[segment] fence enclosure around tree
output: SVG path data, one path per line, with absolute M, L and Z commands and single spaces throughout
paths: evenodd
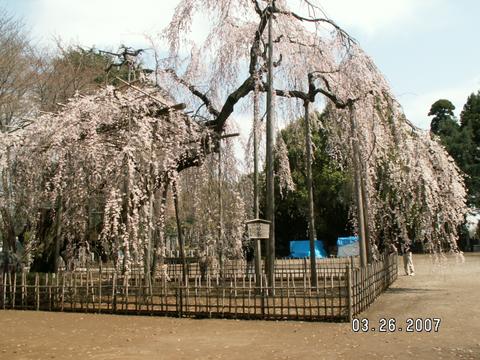
M 0 308 L 9 309 L 150 315 L 252 319 L 274 319 L 348 321 L 366 309 L 398 277 L 398 258 L 396 254 L 392 254 L 362 268 L 358 266 L 355 258 L 317 260 L 318 288 L 310 287 L 309 265 L 303 260 L 277 260 L 275 286 L 268 285 L 264 275 L 260 286 L 255 286 L 255 274 L 247 274 L 247 264 L 236 262 L 223 276 L 211 275 L 202 276 L 193 271 L 184 278 L 175 264 L 167 265 L 174 277 L 158 276 L 148 282 L 141 271 L 134 271 L 128 276 L 102 269 L 68 272 L 56 274 L 22 273 L 0 273 Z M 196 268 L 191 264 L 190 270 Z

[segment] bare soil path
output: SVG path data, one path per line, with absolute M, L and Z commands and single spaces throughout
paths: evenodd
M 354 333 L 349 323 L 318 323 L 183 319 L 148 317 L 15 311 L 0 311 L 0 359 L 10 360 L 23 359 L 227 359 L 360 359 L 480 359 L 480 254 L 468 254 L 465 264 L 456 264 L 452 257 L 444 266 L 433 265 L 428 256 L 415 256 L 416 277 L 400 276 L 394 285 L 373 304 L 361 317 L 369 319 L 369 332 Z M 419 319 L 441 318 L 438 332 L 407 332 L 407 318 Z M 395 331 L 383 333 L 378 332 L 382 319 L 395 319 Z

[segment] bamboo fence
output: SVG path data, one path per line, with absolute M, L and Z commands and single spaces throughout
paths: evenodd
M 318 287 L 310 287 L 309 265 L 303 260 L 276 260 L 277 272 L 274 286 L 268 285 L 264 274 L 260 286 L 256 286 L 254 274 L 246 274 L 245 269 L 239 268 L 227 277 L 207 275 L 203 277 L 195 273 L 175 277 L 169 281 L 165 275 L 149 279 L 139 270 L 126 276 L 103 269 L 69 272 L 62 272 L 58 274 L 22 273 L 0 273 L 0 308 L 8 309 L 126 314 L 251 319 L 275 319 L 349 321 L 368 307 L 398 276 L 398 257 L 390 254 L 363 268 L 358 267 L 355 259 L 340 259 L 328 261 L 319 266 L 317 273 Z M 299 268 L 303 269 L 300 275 Z

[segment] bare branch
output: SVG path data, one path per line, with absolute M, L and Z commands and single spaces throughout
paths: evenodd
M 159 96 L 154 96 L 137 87 L 118 77 L 115 78 L 125 85 L 141 93 L 162 105 L 171 108 L 179 109 L 183 109 L 185 108 L 185 104 L 173 104 L 165 99 L 163 98 L 159 98 Z
M 356 41 L 344 30 L 338 25 L 334 21 L 327 18 L 309 18 L 301 16 L 294 12 L 280 9 L 273 4 L 272 12 L 275 13 L 288 16 L 291 16 L 298 20 L 306 22 L 315 23 L 324 23 L 328 24 L 337 30 L 339 34 L 350 42 L 356 43 Z
M 256 11 L 258 15 L 262 16 L 262 11 L 258 2 L 258 0 L 252 0 L 253 3 L 255 7 L 255 11 Z
M 175 81 L 181 84 L 187 88 L 190 92 L 201 100 L 205 105 L 210 114 L 211 114 L 215 117 L 219 117 L 219 111 L 213 106 L 213 102 L 208 97 L 205 93 L 200 92 L 196 87 L 178 76 L 174 70 L 170 68 L 171 69 L 166 69 L 165 71 L 171 75 Z

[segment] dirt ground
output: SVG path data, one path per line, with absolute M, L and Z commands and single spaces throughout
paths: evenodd
M 350 323 L 321 323 L 183 319 L 150 317 L 11 311 L 0 311 L 0 359 L 162 359 L 360 359 L 480 359 L 480 254 L 467 254 L 465 264 L 457 264 L 453 258 L 441 265 L 433 265 L 429 256 L 415 256 L 416 277 L 400 276 L 393 286 L 359 317 L 369 319 L 369 332 L 355 334 Z M 406 332 L 407 318 L 420 319 L 440 318 L 441 322 L 437 332 Z M 379 333 L 379 326 L 382 318 L 395 319 L 396 327 L 394 332 Z

